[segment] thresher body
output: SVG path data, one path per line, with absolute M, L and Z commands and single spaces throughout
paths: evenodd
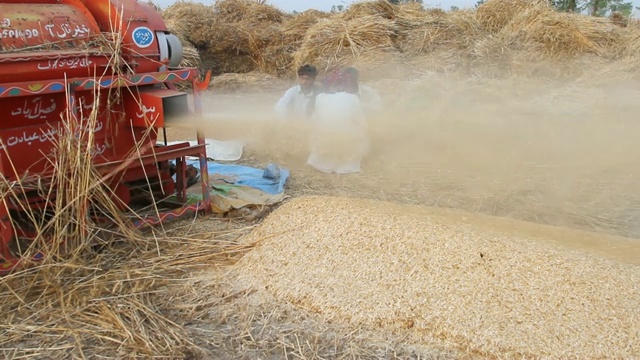
M 198 70 L 178 67 L 182 57 L 181 43 L 168 31 L 160 14 L 149 3 L 133 0 L 0 0 L 0 170 L 7 181 L 16 181 L 37 173 L 45 177 L 51 164 L 46 158 L 52 153 L 63 122 L 76 121 L 80 130 L 92 115 L 91 130 L 95 139 L 92 152 L 96 166 L 105 173 L 117 171 L 117 177 L 111 173 L 109 183 L 123 209 L 137 198 L 136 188 L 142 183 L 159 185 L 159 196 L 168 196 L 175 193 L 177 180 L 173 180 L 167 165 L 167 160 L 202 155 L 204 146 L 191 146 L 187 143 L 157 148 L 158 130 L 191 113 L 186 92 L 177 91 L 173 83 L 187 81 L 195 84 Z M 18 210 L 19 205 L 5 200 L 0 208 L 0 272 L 10 242 L 15 240 L 17 231 L 11 221 L 11 213 Z M 36 207 L 44 203 L 35 188 L 30 205 Z

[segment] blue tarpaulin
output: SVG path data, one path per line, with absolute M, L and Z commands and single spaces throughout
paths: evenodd
M 208 161 L 208 169 L 209 181 L 214 184 L 222 181 L 226 183 L 238 186 L 247 186 L 264 192 L 268 194 L 275 195 L 283 193 L 285 184 L 290 174 L 289 170 L 281 168 L 274 164 L 269 165 L 264 169 L 255 168 L 246 166 L 230 164 L 224 164 Z M 200 171 L 200 164 L 198 160 L 193 160 L 187 159 L 187 165 L 192 165 Z

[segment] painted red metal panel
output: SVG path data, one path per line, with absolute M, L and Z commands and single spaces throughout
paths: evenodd
M 113 29 L 122 34 L 123 43 L 123 53 L 128 57 L 127 61 L 132 70 L 136 73 L 157 71 L 163 65 L 160 61 L 160 49 L 156 31 L 167 31 L 166 25 L 159 13 L 151 6 L 141 1 L 133 0 L 81 0 L 92 14 L 100 28 L 104 31 L 109 31 Z
M 135 127 L 151 127 L 158 128 L 164 126 L 163 104 L 162 97 L 156 96 L 152 93 L 144 92 L 137 94 L 126 93 L 124 98 L 126 119 Z
M 68 50 L 55 53 L 43 52 L 29 52 L 28 55 L 24 53 L 3 54 L 0 58 L 0 83 L 7 83 L 29 81 L 40 81 L 50 79 L 58 79 L 65 76 L 68 78 L 81 77 L 89 77 L 95 75 L 96 69 L 103 73 L 111 73 L 111 71 L 107 71 L 109 62 L 110 54 L 98 53 L 79 52 L 75 50 Z
M 91 53 L 90 41 L 100 34 L 100 30 L 96 22 L 83 4 L 76 0 L 68 0 L 61 3 L 42 3 L 26 5 L 22 3 L 12 3 L 0 2 L 0 66 L 0 83 L 6 82 L 27 81 L 59 78 L 91 75 L 91 69 L 95 68 L 104 71 L 106 62 L 109 56 L 100 54 L 97 48 Z
M 13 4 L 4 2 L 0 3 L 0 49 L 7 51 L 17 49 L 23 49 L 48 44 L 54 49 L 71 48 L 85 44 L 91 37 L 100 33 L 99 27 L 86 8 L 80 2 L 69 0 L 54 4 L 33 4 L 27 5 L 20 3 Z
M 166 119 L 165 115 L 167 112 L 184 111 L 182 104 L 173 104 L 179 109 L 165 109 L 165 100 L 169 100 L 178 97 L 182 97 L 185 93 L 174 90 L 157 88 L 153 88 L 148 90 L 140 91 L 136 93 L 125 93 L 124 100 L 126 117 L 134 127 L 151 127 L 158 128 L 166 126 Z
M 166 147 L 157 147 L 158 128 L 166 125 L 165 120 L 185 111 L 184 103 L 174 106 L 175 101 L 162 101 L 167 97 L 185 94 L 170 90 L 160 90 L 159 85 L 190 80 L 196 92 L 197 71 L 193 69 L 161 72 L 160 47 L 157 31 L 166 31 L 166 27 L 159 14 L 150 5 L 134 0 L 0 0 L 0 171 L 9 181 L 20 179 L 23 187 L 29 190 L 29 206 L 36 209 L 47 205 L 39 190 L 51 177 L 53 170 L 46 157 L 52 154 L 56 140 L 65 128 L 85 135 L 90 130 L 93 141 L 94 164 L 123 207 L 148 192 L 135 190 L 149 182 L 153 185 L 152 192 L 162 197 L 175 193 L 184 194 L 184 178 L 174 182 L 169 171 L 169 160 L 183 161 L 186 156 L 199 156 L 204 171 L 202 175 L 203 202 L 166 214 L 169 218 L 189 210 L 207 210 L 209 202 L 204 141 L 198 133 L 199 146 L 191 146 L 187 143 Z M 15 231 L 7 217 L 8 210 L 22 210 L 18 205 L 5 204 L 5 199 L 0 199 L 0 269 L 16 266 L 15 259 L 4 261 Z M 132 72 L 121 76 L 112 76 L 107 63 L 115 47 L 121 47 L 122 60 Z M 122 44 L 101 44 L 94 39 L 113 32 L 121 34 Z M 98 109 L 94 127 L 89 127 L 87 118 L 92 109 Z M 142 223 L 153 224 L 165 218 L 163 213 L 156 219 L 147 219 Z M 196 112 L 201 113 L 200 98 L 194 93 Z M 95 90 L 100 90 L 100 98 L 94 99 Z M 171 107 L 166 119 L 164 106 Z

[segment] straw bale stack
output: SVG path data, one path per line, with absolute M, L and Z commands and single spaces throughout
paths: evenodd
M 199 53 L 197 49 L 188 43 L 184 44 L 183 42 L 183 58 L 180 64 L 180 67 L 193 67 L 197 68 L 201 66 L 201 58 Z
M 520 33 L 526 33 L 530 28 L 530 27 L 551 14 L 554 10 L 550 7 L 536 2 L 535 6 L 530 6 L 518 13 L 500 29 L 499 33 L 512 35 Z
M 456 49 L 465 53 L 480 36 L 484 35 L 484 31 L 475 18 L 474 13 L 467 11 L 461 11 L 449 13 L 443 12 L 433 12 L 425 11 L 423 15 L 414 20 L 410 28 L 401 33 L 397 41 L 398 48 L 407 53 L 414 54 L 429 53 L 439 48 Z
M 517 15 L 527 11 L 531 8 L 539 8 L 552 10 L 547 0 L 489 0 L 478 7 L 476 13 L 477 18 L 481 25 L 487 30 L 494 33 L 499 31 L 507 25 Z
M 553 63 L 544 57 L 537 44 L 525 43 L 518 36 L 501 32 L 483 38 L 475 43 L 470 52 L 469 68 L 474 76 L 486 78 L 501 79 L 512 77 L 521 77 L 551 78 L 556 79 L 561 76 L 567 76 L 566 67 L 559 67 L 558 63 Z
M 285 20 L 286 16 L 283 12 L 273 6 L 250 0 L 217 0 L 213 6 L 216 14 L 216 17 L 222 21 L 231 23 L 248 21 L 254 23 L 266 22 L 269 23 L 281 23 Z
M 310 28 L 321 20 L 329 18 L 332 15 L 321 11 L 311 9 L 294 16 L 285 21 L 282 26 L 282 32 L 286 41 L 289 42 L 297 42 L 303 40 L 305 35 L 309 28 Z
M 623 42 L 625 46 L 624 54 L 630 57 L 635 58 L 640 57 L 640 32 L 628 32 L 624 34 L 624 38 Z
M 422 25 L 425 15 L 428 14 L 422 4 L 416 3 L 405 3 L 395 7 L 394 19 L 397 25 L 400 32 L 413 29 Z
M 221 0 L 210 6 L 188 2 L 179 2 L 166 9 L 163 15 L 178 33 L 182 34 L 183 38 L 194 45 L 199 51 L 206 67 L 212 67 L 215 74 L 226 73 L 240 73 L 253 71 L 257 69 L 271 73 L 279 73 L 281 68 L 289 66 L 291 56 L 280 50 L 284 43 L 280 26 L 289 16 L 272 6 L 248 0 Z
M 622 35 L 619 28 L 605 19 L 600 19 L 579 15 L 556 12 L 551 12 L 529 26 L 526 32 L 526 38 L 540 45 L 545 56 L 552 57 L 569 57 L 586 54 L 596 54 L 602 56 L 615 55 L 622 40 Z
M 360 66 L 381 64 L 388 60 L 395 52 L 393 39 L 397 30 L 394 22 L 375 15 L 348 20 L 337 17 L 321 20 L 308 30 L 299 49 L 294 54 L 294 67 L 307 63 L 313 63 L 321 69 L 327 70 L 335 66 L 356 65 Z
M 640 352 L 640 267 L 554 245 L 553 233 L 581 238 L 597 236 L 464 213 L 362 200 L 325 197 L 307 197 L 293 200 L 271 214 L 245 241 L 258 243 L 237 265 L 234 271 L 240 282 L 240 287 L 265 291 L 279 299 L 319 314 L 331 322 L 345 323 L 356 328 L 371 327 L 403 334 L 408 341 L 447 346 L 460 354 L 491 358 L 633 358 Z M 535 229 L 529 237 L 521 233 L 521 228 Z
M 210 41 L 210 36 L 213 30 L 211 26 L 214 15 L 213 7 L 208 5 L 203 4 L 190 1 L 178 1 L 165 9 L 162 13 L 163 18 L 165 21 L 169 30 L 180 39 L 183 44 L 190 44 L 199 49 L 206 49 Z
M 395 19 L 395 6 L 385 0 L 375 0 L 371 1 L 363 1 L 354 3 L 348 6 L 348 7 L 341 15 L 342 18 L 347 21 L 372 16 L 378 16 L 390 20 Z
M 611 22 L 615 25 L 623 28 L 627 27 L 629 23 L 629 19 L 618 12 L 613 12 L 609 17 Z
M 320 20 L 329 18 L 330 14 L 316 10 L 308 10 L 304 12 L 288 18 L 283 22 L 280 28 L 281 36 L 273 41 L 265 50 L 265 58 L 269 59 L 269 66 L 261 69 L 273 74 L 282 75 L 295 75 L 293 64 L 293 56 L 296 50 L 298 50 L 302 43 L 307 31 Z

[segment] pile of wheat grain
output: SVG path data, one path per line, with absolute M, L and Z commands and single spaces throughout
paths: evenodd
M 640 350 L 640 267 L 559 247 L 540 240 L 545 232 L 537 230 L 530 235 L 520 233 L 518 223 L 510 222 L 500 228 L 498 220 L 460 213 L 345 198 L 310 197 L 293 200 L 272 214 L 246 240 L 258 242 L 257 246 L 238 263 L 236 274 L 246 286 L 268 292 L 281 300 L 322 315 L 329 321 L 402 332 L 427 344 L 445 345 L 464 354 L 473 354 L 495 358 L 627 358 L 637 356 Z M 572 236 L 591 236 L 580 233 L 568 233 Z M 547 235 L 546 241 L 559 241 Z

